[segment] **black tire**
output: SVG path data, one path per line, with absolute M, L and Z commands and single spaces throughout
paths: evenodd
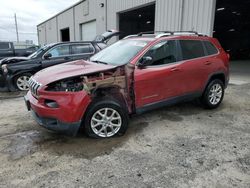
M 85 114 L 84 121 L 84 129 L 87 136 L 94 138 L 108 138 L 116 136 L 123 136 L 126 131 L 128 127 L 128 123 L 129 119 L 128 114 L 126 108 L 121 105 L 118 101 L 112 98 L 104 97 L 95 101 L 90 105 Z M 121 118 L 121 125 L 118 132 L 115 134 L 111 136 L 107 136 L 105 137 L 97 135 L 93 130 L 91 126 L 91 120 L 95 113 L 99 110 L 103 109 L 105 108 L 112 109 L 119 113 L 119 114 Z M 104 125 L 99 125 L 102 126 Z
M 214 109 L 218 107 L 221 103 L 223 101 L 224 95 L 224 89 L 225 87 L 222 81 L 218 79 L 217 79 L 210 81 L 206 88 L 200 101 L 201 101 L 202 105 L 207 109 Z M 214 103 L 214 104 L 210 101 L 209 96 L 211 93 L 211 89 L 216 85 L 218 85 L 216 84 L 220 85 L 221 89 L 221 95 L 220 99 L 218 99 L 219 101 Z
M 25 89 L 21 89 L 19 84 L 18 86 L 18 82 L 19 78 L 24 77 L 29 78 L 33 75 L 30 73 L 25 73 L 21 74 L 15 77 L 14 80 L 14 85 L 16 88 L 17 89 L 20 91 L 27 91 L 28 89 L 29 88 Z

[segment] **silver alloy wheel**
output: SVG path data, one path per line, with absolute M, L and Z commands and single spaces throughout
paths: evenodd
M 221 100 L 223 92 L 222 87 L 220 84 L 214 84 L 211 88 L 209 92 L 209 100 L 212 105 L 217 105 Z
M 103 138 L 107 137 L 111 137 L 115 135 L 120 129 L 122 124 L 122 119 L 119 113 L 115 110 L 111 108 L 104 108 L 100 109 L 94 113 L 91 119 L 91 127 L 94 133 L 100 137 L 104 137 Z
M 16 81 L 16 85 L 19 90 L 23 91 L 27 91 L 29 88 L 28 82 L 30 78 L 29 76 L 23 75 L 24 76 L 20 76 Z

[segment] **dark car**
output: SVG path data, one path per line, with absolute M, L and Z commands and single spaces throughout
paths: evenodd
M 108 31 L 101 35 L 96 37 L 95 41 L 70 42 L 66 42 L 50 44 L 43 47 L 38 50 L 27 58 L 23 57 L 17 57 L 4 59 L 0 61 L 1 68 L 0 75 L 0 88 L 11 91 L 21 90 L 22 91 L 28 90 L 28 81 L 31 76 L 35 73 L 45 68 L 55 65 L 71 61 L 83 59 L 85 60 L 89 58 L 96 53 L 103 49 L 107 46 L 107 41 L 113 37 L 119 35 L 119 32 L 111 30 L 112 31 Z
M 6 57 L 23 56 L 28 56 L 33 53 L 37 50 L 38 50 L 38 46 L 31 46 L 27 48 L 21 49 L 16 49 L 14 46 L 13 42 L 0 42 L 0 59 L 6 58 Z

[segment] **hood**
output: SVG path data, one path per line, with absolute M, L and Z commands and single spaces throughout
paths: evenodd
M 8 64 L 17 62 L 29 60 L 31 58 L 25 57 L 10 57 L 2 59 L 1 58 L 0 65 L 4 64 Z
M 43 85 L 46 85 L 53 82 L 72 77 L 85 75 L 98 72 L 103 71 L 109 70 L 115 68 L 115 66 L 109 65 L 99 64 L 87 61 L 81 60 L 77 60 L 79 61 L 75 61 L 67 63 L 56 65 L 42 70 L 35 74 L 33 77 L 35 80 Z

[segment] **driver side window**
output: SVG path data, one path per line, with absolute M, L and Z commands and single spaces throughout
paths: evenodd
M 69 45 L 60 45 L 62 46 L 58 46 L 53 49 L 50 51 L 49 50 L 49 54 L 51 54 L 51 57 L 54 58 L 62 56 L 65 56 L 70 55 L 70 50 Z
M 150 49 L 144 56 L 144 57 L 148 56 L 152 57 L 152 64 L 149 66 L 154 66 L 167 64 L 176 62 L 177 60 L 177 54 L 176 41 L 172 40 L 168 40 L 170 41 L 164 41 L 157 44 Z

